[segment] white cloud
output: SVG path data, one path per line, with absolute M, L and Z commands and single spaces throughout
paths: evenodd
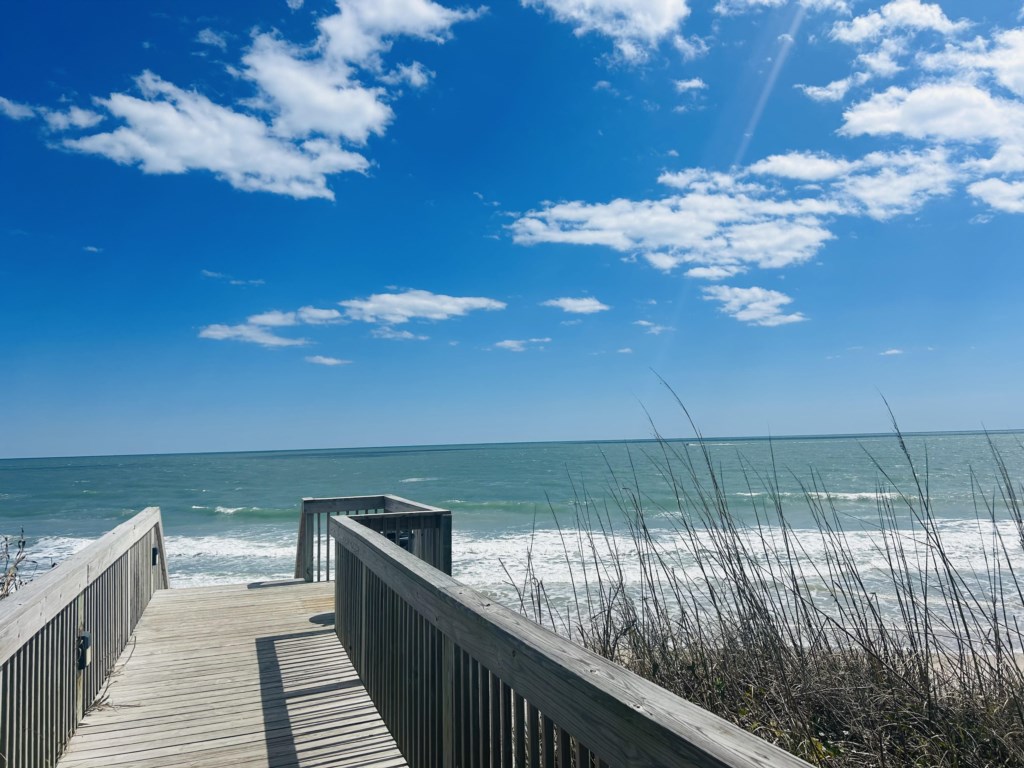
M 645 320 L 637 320 L 633 324 L 644 328 L 646 333 L 652 335 L 660 335 L 665 332 L 675 331 L 673 327 L 661 325 Z
M 67 111 L 54 111 L 46 109 L 39 110 L 48 126 L 52 131 L 63 131 L 72 128 L 86 129 L 95 126 L 104 119 L 101 114 L 72 105 Z
M 853 167 L 854 163 L 822 153 L 792 152 L 781 155 L 772 155 L 750 165 L 747 170 L 752 173 L 760 175 L 769 175 L 804 181 L 821 181 L 833 179 L 848 173 Z
M 627 62 L 642 62 L 663 41 L 675 35 L 691 11 L 686 0 L 521 0 L 525 6 L 547 10 L 559 21 L 571 25 L 577 36 L 595 33 L 611 39 L 619 56 Z M 676 35 L 675 46 L 686 56 L 689 52 L 699 56 L 697 44 Z
M 871 153 L 854 165 L 859 172 L 850 174 L 836 184 L 835 193 L 855 207 L 853 212 L 860 211 L 874 219 L 885 220 L 894 216 L 917 212 L 932 197 L 950 194 L 953 184 L 959 177 L 959 171 L 950 162 L 947 152 L 942 149 L 935 149 L 920 153 Z
M 722 303 L 721 311 L 747 324 L 770 327 L 798 322 L 807 319 L 800 313 L 784 314 L 781 308 L 793 302 L 790 297 L 780 292 L 759 287 L 741 288 L 720 285 L 705 287 L 703 291 L 705 300 L 714 300 Z
M 380 54 L 390 50 L 394 37 L 409 36 L 441 44 L 451 38 L 451 29 L 456 23 L 477 18 L 482 11 L 450 9 L 429 0 L 392 0 L 385 2 L 378 0 L 337 0 L 339 13 L 321 19 L 319 23 L 320 33 L 319 46 L 323 51 L 325 60 L 333 63 L 346 62 L 373 68 L 380 68 Z
M 204 45 L 218 48 L 222 50 L 227 50 L 227 42 L 223 35 L 221 35 L 209 28 L 204 28 L 197 34 L 196 41 Z
M 332 308 L 318 308 L 310 306 L 303 306 L 299 310 L 286 312 L 273 310 L 248 317 L 246 322 L 250 325 L 269 327 L 287 327 L 301 324 L 316 325 L 340 322 L 344 319 L 342 313 Z
M 493 347 L 514 352 L 525 352 L 528 347 L 535 346 L 542 349 L 544 346 L 538 346 L 551 342 L 552 338 L 533 338 L 524 340 L 512 340 L 512 339 L 496 342 Z
M 620 199 L 607 203 L 589 204 L 579 201 L 555 204 L 525 214 L 511 224 L 514 241 L 523 244 L 550 242 L 606 246 L 625 253 L 638 254 L 654 266 L 667 272 L 679 265 L 742 267 L 753 265 L 773 269 L 807 261 L 833 236 L 823 224 L 823 217 L 842 211 L 837 202 L 811 197 L 785 199 L 763 185 L 743 181 L 732 175 L 692 169 L 678 173 L 662 175 L 658 181 L 683 192 L 660 199 L 635 201 Z
M 420 290 L 409 290 L 401 293 L 375 294 L 366 299 L 356 299 L 339 302 L 349 319 L 387 325 L 404 323 L 414 319 L 441 320 L 464 315 L 471 311 L 480 310 L 492 311 L 505 309 L 506 303 L 483 297 L 457 297 Z
M 568 313 L 585 314 L 591 314 L 609 310 L 611 308 L 593 297 L 573 298 L 566 297 L 562 298 L 553 299 L 542 302 L 542 306 L 559 308 Z
M 270 34 L 261 34 L 255 38 L 251 47 L 242 60 L 245 65 L 244 75 L 260 86 L 264 98 L 258 104 L 274 115 L 274 133 L 298 139 L 319 133 L 333 138 L 343 138 L 358 145 L 363 145 L 371 134 L 382 135 L 394 116 L 393 109 L 383 101 L 387 93 L 381 88 L 364 86 L 352 81 L 349 67 L 324 57 L 307 58 L 302 50 Z
M 20 120 L 32 118 L 36 114 L 34 109 L 27 105 L 12 101 L 4 97 L 0 96 L 0 113 L 13 120 Z
M 938 4 L 923 3 L 919 0 L 893 0 L 880 8 L 846 22 L 836 22 L 831 33 L 834 39 L 847 43 L 856 44 L 873 41 L 887 36 L 896 31 L 931 31 L 948 36 L 967 28 L 969 24 L 965 21 L 951 21 L 944 13 Z
M 904 350 L 897 348 L 890 348 L 880 353 L 879 352 L 880 356 L 896 356 L 904 354 Z
M 90 245 L 82 247 L 84 251 L 95 254 L 102 252 L 102 248 L 95 246 Z
M 779 7 L 785 4 L 788 0 L 718 0 L 714 8 L 715 13 L 726 15 L 735 15 L 758 9 Z
M 701 78 L 697 77 L 692 79 L 674 81 L 674 83 L 677 93 L 684 93 L 696 90 L 702 90 L 707 88 L 707 85 Z
M 302 199 L 317 197 L 333 199 L 333 194 L 327 187 L 326 176 L 331 173 L 365 170 L 369 163 L 361 155 L 345 151 L 329 141 L 307 141 L 297 145 L 272 135 L 268 126 L 258 118 L 215 104 L 201 94 L 183 90 L 146 71 L 136 82 L 144 98 L 115 93 L 100 103 L 113 115 L 126 123 L 112 132 L 95 134 L 64 142 L 65 147 L 78 151 L 102 155 L 122 164 L 138 164 L 145 173 L 184 173 L 191 170 L 208 170 L 238 189 L 249 191 L 269 191 Z
M 258 344 L 267 348 L 280 347 L 303 346 L 309 343 L 306 339 L 296 339 L 281 337 L 263 327 L 249 324 L 233 325 L 215 324 L 203 327 L 198 334 L 200 338 L 219 340 L 233 340 Z
M 715 12 L 724 15 L 736 15 L 747 12 L 768 8 L 780 7 L 786 4 L 788 0 L 719 0 L 714 8 Z M 830 10 L 842 13 L 848 13 L 849 9 L 847 0 L 799 0 L 799 5 L 813 11 L 819 11 Z
M 840 101 L 844 98 L 851 88 L 865 83 L 870 77 L 865 73 L 857 73 L 848 77 L 833 81 L 824 86 L 797 85 L 796 87 L 814 101 L 823 102 L 833 102 Z
M 917 34 L 930 31 L 949 37 L 967 28 L 970 24 L 965 21 L 950 21 L 937 4 L 923 3 L 918 0 L 894 0 L 871 12 L 847 21 L 836 22 L 830 35 L 834 39 L 860 47 L 862 51 L 854 60 L 859 69 L 848 76 L 831 82 L 824 86 L 796 85 L 811 99 L 821 102 L 841 101 L 852 88 L 861 86 L 876 78 L 890 78 L 905 69 L 904 61 L 910 49 L 910 41 Z
M 308 356 L 304 359 L 310 363 L 318 365 L 329 366 L 336 366 L 347 365 L 351 363 L 351 361 L 322 355 L 315 355 L 313 356 Z
M 850 12 L 850 8 L 848 0 L 799 0 L 800 5 L 814 11 L 821 11 L 830 10 L 845 14 Z
M 304 0 L 286 0 L 286 3 L 290 10 L 296 11 L 302 8 L 304 4 Z
M 900 134 L 917 139 L 931 138 L 972 142 L 988 139 L 1019 138 L 1024 130 L 1024 104 L 1000 98 L 973 84 L 948 82 L 926 84 L 914 89 L 893 87 L 851 107 L 844 114 L 844 124 L 839 132 L 848 136 Z
M 219 272 L 203 269 L 199 272 L 205 278 L 223 281 L 233 285 L 241 286 L 244 285 L 264 285 L 265 281 L 261 279 L 239 279 Z
M 394 70 L 380 77 L 381 81 L 387 84 L 396 86 L 405 83 L 414 88 L 424 88 L 436 74 L 423 66 L 420 62 L 416 61 L 409 65 L 400 65 Z
M 285 327 L 297 325 L 297 321 L 296 312 L 285 312 L 274 310 L 254 315 L 247 318 L 247 324 L 251 325 L 267 327 Z
M 905 44 L 900 38 L 890 38 L 882 41 L 880 46 L 875 50 L 863 53 L 857 57 L 857 61 L 865 66 L 872 75 L 883 77 L 891 77 L 904 69 L 897 60 L 900 55 L 905 54 Z
M 1011 213 L 1024 213 L 1024 181 L 1008 182 L 995 178 L 990 178 L 971 184 L 968 188 L 969 193 L 982 200 L 995 209 Z
M 311 306 L 303 306 L 296 312 L 298 321 L 305 324 L 326 324 L 339 322 L 343 320 L 342 313 L 335 309 L 331 308 L 318 308 Z
M 707 54 L 710 49 L 708 45 L 702 38 L 695 36 L 687 38 L 682 35 L 674 35 L 672 41 L 673 46 L 678 51 L 685 62 L 690 62 Z
M 382 326 L 372 330 L 371 335 L 376 338 L 401 341 L 412 340 L 428 340 L 429 336 L 415 334 L 407 330 L 396 330 L 388 326 Z
M 991 41 L 979 37 L 961 44 L 948 44 L 942 52 L 925 54 L 920 57 L 921 66 L 927 71 L 939 71 L 961 76 L 965 73 L 987 74 L 993 77 L 997 83 L 1019 96 L 1024 96 L 1024 27 L 996 32 Z
M 633 353 L 633 349 L 628 347 L 624 347 L 617 350 L 618 355 L 619 354 L 631 354 Z
M 746 271 L 745 268 L 737 266 L 720 266 L 702 267 L 695 267 L 686 271 L 685 276 L 696 279 L 719 280 L 740 274 Z
M 235 105 L 220 105 L 197 91 L 183 89 L 147 71 L 134 80 L 140 96 L 119 92 L 93 102 L 122 123 L 113 130 L 64 141 L 65 148 L 102 155 L 122 164 L 138 165 L 143 172 L 157 174 L 208 170 L 240 190 L 269 192 L 298 198 L 334 198 L 326 180 L 333 174 L 365 171 L 371 163 L 346 145 L 364 146 L 370 137 L 383 135 L 395 116 L 387 86 L 425 86 L 431 74 L 418 63 L 400 64 L 385 73 L 383 58 L 399 35 L 441 43 L 450 38 L 453 24 L 476 17 L 480 11 L 450 9 L 429 0 L 337 0 L 337 12 L 318 20 L 319 35 L 313 45 L 297 45 L 270 33 L 256 33 L 242 60 L 241 68 L 229 67 L 227 71 L 256 85 L 256 95 Z M 55 128 L 92 127 L 99 115 L 73 109 L 66 113 L 42 111 Z M 207 28 L 196 37 L 201 43 L 226 48 L 225 39 Z M 0 103 L 6 113 L 21 114 L 20 105 Z M 376 76 L 381 85 L 365 85 L 359 78 Z

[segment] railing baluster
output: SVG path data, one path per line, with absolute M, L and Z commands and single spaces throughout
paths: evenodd
M 526 764 L 526 748 L 525 711 L 524 713 L 525 703 L 524 698 L 515 692 L 514 699 L 514 745 L 515 749 L 514 758 L 514 763 L 517 768 L 523 768 Z
M 371 696 L 411 768 L 442 766 L 449 768 L 607 768 L 611 766 L 707 765 L 722 768 L 806 768 L 806 763 L 544 629 L 446 576 L 437 566 L 414 556 L 438 560 L 437 535 L 443 545 L 451 513 L 413 512 L 410 501 L 358 519 L 330 518 L 328 532 L 338 543 L 338 574 L 354 581 L 336 589 L 338 630 L 345 647 L 358 650 L 360 662 L 353 658 Z M 345 607 L 369 581 L 373 584 L 372 594 L 363 597 L 361 616 Z M 411 553 L 401 548 L 403 533 L 412 531 Z
M 149 508 L 45 573 L 0 604 L 0 766 L 7 768 L 40 768 L 52 766 L 75 731 L 83 711 L 99 693 L 134 627 L 134 614 L 142 612 L 151 594 L 149 542 L 161 527 L 159 509 Z M 84 672 L 77 669 L 79 627 L 89 631 L 92 639 L 92 663 Z M 168 586 L 161 576 L 158 588 Z
M 536 768 L 541 765 L 540 724 L 540 714 L 537 708 L 532 704 L 528 704 L 528 730 L 529 764 L 530 768 Z

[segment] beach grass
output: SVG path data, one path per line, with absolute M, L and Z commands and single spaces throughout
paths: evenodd
M 552 599 L 544 585 L 544 567 L 528 551 L 524 573 L 508 574 L 523 613 L 627 668 L 819 766 L 1024 766 L 1024 639 L 1019 622 L 1024 601 L 1024 585 L 1018 572 L 1024 562 L 1024 491 L 993 442 L 989 441 L 998 487 L 982 490 L 973 471 L 970 480 L 984 556 L 966 567 L 946 539 L 929 495 L 927 465 L 920 466 L 894 421 L 894 435 L 911 482 L 900 486 L 878 462 L 877 518 L 871 522 L 871 563 L 852 547 L 851 525 L 814 472 L 800 485 L 817 530 L 794 529 L 779 490 L 777 466 L 748 470 L 753 510 L 732 510 L 708 446 L 700 435 L 689 445 L 659 439 L 657 450 L 636 459 L 654 462 L 673 492 L 674 508 L 650 508 L 650 495 L 632 479 L 610 475 L 609 490 L 600 500 L 580 489 L 570 522 L 556 515 L 573 594 L 567 601 Z M 672 547 L 665 547 L 665 518 L 671 526 Z M 655 514 L 662 529 L 656 532 L 648 523 Z
M 0 599 L 6 598 L 26 582 L 23 569 L 26 561 L 26 542 L 23 534 L 13 541 L 10 536 L 0 536 Z

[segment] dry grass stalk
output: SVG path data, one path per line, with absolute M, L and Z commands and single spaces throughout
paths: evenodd
M 23 533 L 13 544 L 13 551 L 11 538 L 7 536 L 0 537 L 0 600 L 7 597 L 26 583 L 22 569 L 26 559 L 26 543 Z
M 910 493 L 896 486 L 880 465 L 875 556 L 887 566 L 884 600 L 851 547 L 844 520 L 817 476 L 804 486 L 806 503 L 817 525 L 816 557 L 809 556 L 806 534 L 798 535 L 788 522 L 773 466 L 764 474 L 750 469 L 750 483 L 765 490 L 752 525 L 733 513 L 706 445 L 699 439 L 694 450 L 660 440 L 660 453 L 650 456 L 676 495 L 671 521 L 687 562 L 647 526 L 648 501 L 642 489 L 613 476 L 610 503 L 599 504 L 578 488 L 572 528 L 558 526 L 574 592 L 566 607 L 550 600 L 531 550 L 524 575 L 513 579 L 522 612 L 653 681 L 818 765 L 851 768 L 865 766 L 1024 766 L 1024 675 L 1018 662 L 1024 650 L 1017 612 L 1024 606 L 1024 590 L 1015 570 L 1024 552 L 1023 488 L 1014 482 L 999 450 L 989 441 L 1001 487 L 988 499 L 981 493 L 972 474 L 979 524 L 992 523 L 987 558 L 974 573 L 960 572 L 944 539 L 928 494 L 927 473 L 920 473 L 897 427 L 896 436 L 913 481 Z M 1016 536 L 1004 536 L 995 521 L 1012 519 Z M 631 553 L 623 554 L 615 524 L 623 526 Z

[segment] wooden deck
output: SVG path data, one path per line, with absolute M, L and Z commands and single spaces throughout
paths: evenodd
M 113 672 L 108 688 L 84 720 L 59 763 L 59 768 L 111 768 L 115 766 L 181 767 L 364 768 L 406 765 L 333 631 L 333 583 L 265 582 L 254 584 L 157 591 Z

